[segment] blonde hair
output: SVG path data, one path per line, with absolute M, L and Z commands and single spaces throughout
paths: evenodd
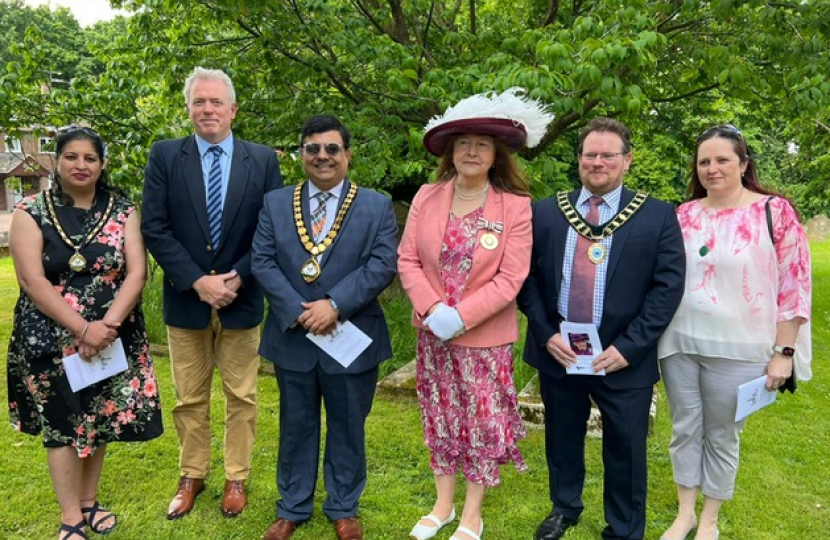
M 236 104 L 236 95 L 232 80 L 226 73 L 221 70 L 215 69 L 209 69 L 197 66 L 190 74 L 185 81 L 183 93 L 187 104 L 190 105 L 190 94 L 193 83 L 197 80 L 218 80 L 225 84 L 229 92 L 229 97 L 232 104 Z

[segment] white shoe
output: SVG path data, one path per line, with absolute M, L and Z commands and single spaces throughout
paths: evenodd
M 418 523 L 413 527 L 409 534 L 409 538 L 413 540 L 427 540 L 432 538 L 445 526 L 455 520 L 456 517 L 455 508 L 453 508 L 448 518 L 444 521 L 442 521 L 434 515 L 432 514 L 420 517 L 421 520 L 428 520 L 434 523 L 436 526 L 421 525 L 423 524 Z
M 466 527 L 460 526 L 456 531 L 456 533 L 462 533 L 467 535 L 473 540 L 481 540 L 481 535 L 483 534 L 484 526 L 482 519 L 480 523 L 480 528 L 478 534 Z M 457 537 L 454 533 L 449 540 L 462 540 L 461 538 Z

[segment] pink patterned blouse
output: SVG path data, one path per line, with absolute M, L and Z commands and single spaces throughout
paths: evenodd
M 809 244 L 792 206 L 784 199 L 776 197 L 770 200 L 774 244 L 770 237 L 765 208 L 767 196 L 745 207 L 721 209 L 708 208 L 696 200 L 681 205 L 677 212 L 683 235 L 687 260 L 687 271 L 684 297 L 673 320 L 660 341 L 658 352 L 660 358 L 683 353 L 756 362 L 768 362 L 775 344 L 777 323 L 799 317 L 809 320 L 811 308 L 811 289 Z

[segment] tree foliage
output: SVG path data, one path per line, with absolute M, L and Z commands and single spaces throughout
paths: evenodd
M 422 129 L 428 119 L 469 94 L 520 86 L 548 104 L 557 117 L 540 146 L 519 154 L 539 196 L 574 184 L 574 134 L 591 117 L 601 114 L 615 116 L 634 128 L 636 151 L 629 184 L 671 200 L 681 200 L 695 136 L 711 124 L 740 119 L 766 143 L 769 137 L 779 145 L 798 139 L 805 157 L 812 146 L 826 149 L 828 132 L 815 129 L 805 138 L 797 129 L 815 125 L 816 119 L 830 125 L 829 43 L 830 29 L 824 1 L 646 0 L 242 0 L 111 0 L 112 5 L 137 12 L 120 31 L 108 34 L 109 40 L 89 40 L 89 51 L 106 66 L 100 73 L 76 78 L 70 87 L 50 93 L 51 115 L 85 119 L 107 132 L 119 147 L 123 178 L 137 182 L 150 141 L 189 132 L 181 94 L 183 79 L 196 64 L 225 69 L 235 80 L 241 112 L 234 129 L 241 136 L 275 146 L 295 147 L 301 122 L 312 113 L 337 114 L 352 131 L 355 141 L 353 176 L 366 185 L 382 187 L 404 196 L 430 178 L 436 162 L 422 148 Z M 295 162 L 283 160 L 290 179 L 298 180 L 301 173 Z M 29 84 L 38 82 L 31 65 L 23 65 Z M 31 54 L 38 55 L 46 45 L 32 42 Z

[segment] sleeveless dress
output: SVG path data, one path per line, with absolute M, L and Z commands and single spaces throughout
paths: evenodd
M 516 469 L 522 471 L 528 469 L 516 443 L 527 435 L 518 410 L 518 400 L 513 379 L 513 344 L 482 348 L 462 346 L 440 340 L 429 331 L 419 330 L 417 340 L 416 385 L 424 431 L 425 443 L 430 450 L 432 470 L 438 475 L 454 475 L 460 466 L 465 477 L 471 481 L 491 487 L 499 485 L 499 465 L 513 461 Z M 441 276 L 448 306 L 453 307 L 459 302 L 470 271 L 476 242 L 477 222 L 483 211 L 483 206 L 460 218 L 450 214 L 440 254 Z
M 44 447 L 73 446 L 80 457 L 90 456 L 100 444 L 116 441 L 144 441 L 160 436 L 163 432 L 159 396 L 143 314 L 139 302 L 117 330 L 124 346 L 128 365 L 127 371 L 72 393 L 61 359 L 76 352 L 75 341 L 70 332 L 39 312 L 28 295 L 21 291 L 14 312 L 14 321 L 8 352 L 7 371 L 10 421 L 15 429 L 31 435 L 42 433 Z M 102 319 L 125 279 L 124 231 L 127 219 L 135 210 L 133 202 L 114 194 L 113 204 L 99 232 L 81 248 L 80 253 L 87 261 L 86 268 L 78 273 L 69 269 L 69 259 L 76 252 L 63 241 L 48 212 L 45 197 L 52 196 L 48 191 L 23 199 L 17 207 L 30 215 L 40 227 L 43 238 L 43 263 L 46 276 L 67 302 L 88 321 Z M 109 192 L 98 190 L 94 206 L 88 210 L 63 205 L 58 197 L 53 197 L 55 213 L 66 234 L 75 244 L 92 233 L 108 208 Z

